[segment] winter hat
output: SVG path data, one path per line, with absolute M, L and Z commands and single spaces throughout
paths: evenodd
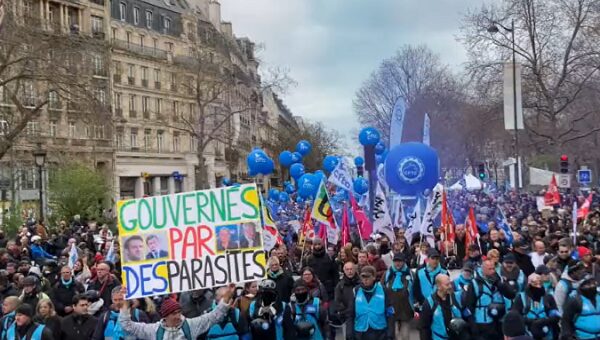
M 32 307 L 28 304 L 26 303 L 22 303 L 16 310 L 16 314 L 20 314 L 25 315 L 31 318 L 34 316 L 34 312 Z
M 586 255 L 590 255 L 592 254 L 591 250 L 585 247 L 581 246 L 580 246 L 576 249 L 578 249 L 579 258 L 581 258 Z
M 168 298 L 163 301 L 163 302 L 160 309 L 160 316 L 164 318 L 173 313 L 179 311 L 181 311 L 181 306 L 176 300 Z
M 504 321 L 502 325 L 502 331 L 505 336 L 510 337 L 516 337 L 526 335 L 526 330 L 524 321 L 521 315 L 518 312 L 512 311 L 507 313 L 505 317 Z

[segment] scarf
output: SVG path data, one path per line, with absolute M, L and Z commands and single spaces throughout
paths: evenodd
M 269 270 L 268 273 L 269 278 L 275 280 L 280 276 L 283 274 L 283 270 L 281 269 L 277 272 L 273 272 Z
M 386 273 L 386 276 L 385 280 L 386 284 L 390 284 L 388 283 L 393 280 L 391 287 L 392 291 L 398 291 L 404 289 L 404 284 L 402 279 L 404 274 L 405 274 L 406 265 L 404 265 L 401 269 L 397 270 L 393 264 Z
M 109 318 L 108 322 L 106 323 L 106 327 L 104 331 L 104 338 L 111 338 L 116 340 L 124 338 L 126 334 L 122 328 L 120 323 L 118 321 L 119 313 L 111 310 L 107 316 L 104 316 Z
M 61 278 L 61 281 L 64 286 L 68 289 L 72 284 L 73 282 L 73 278 L 71 278 L 67 281 L 65 281 L 65 280 Z

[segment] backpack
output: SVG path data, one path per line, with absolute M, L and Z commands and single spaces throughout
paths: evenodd
M 188 340 L 193 340 L 192 337 L 190 328 L 188 323 L 186 318 L 186 320 L 184 320 L 182 326 L 182 330 L 184 334 L 184 337 Z M 162 323 L 159 327 L 157 331 L 156 340 L 163 340 L 165 331 L 164 327 L 162 327 Z
M 532 299 L 527 297 L 524 293 L 520 294 L 521 300 L 523 303 L 523 311 L 522 315 L 526 316 L 531 310 L 531 303 Z M 547 301 L 546 296 L 542 296 L 542 301 L 544 308 L 544 310 L 547 316 L 549 315 L 550 308 Z

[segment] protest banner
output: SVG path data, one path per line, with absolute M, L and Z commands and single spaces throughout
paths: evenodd
M 127 288 L 126 299 L 180 292 L 220 286 L 228 284 L 258 280 L 264 278 L 266 261 L 263 245 L 259 200 L 255 183 L 199 191 L 121 201 L 117 203 L 118 226 L 121 247 L 122 279 Z

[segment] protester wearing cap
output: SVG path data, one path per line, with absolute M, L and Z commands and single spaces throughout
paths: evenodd
M 440 253 L 435 249 L 429 249 L 427 256 L 427 264 L 418 270 L 415 278 L 414 287 L 414 297 L 417 303 L 422 304 L 426 298 L 430 296 L 433 293 L 435 284 L 435 277 L 440 274 L 448 274 L 447 270 L 441 267 L 440 262 Z
M 24 278 L 22 283 L 23 287 L 22 293 L 19 297 L 20 301 L 24 304 L 29 304 L 33 308 L 35 308 L 40 300 L 50 298 L 44 293 L 39 291 L 39 281 L 37 277 L 31 275 Z
M 41 245 L 42 238 L 40 236 L 36 235 L 31 238 L 32 243 L 30 248 L 31 250 L 31 256 L 34 261 L 39 261 L 43 259 L 56 259 L 56 257 L 48 253 L 44 249 Z
M 234 287 L 230 287 L 223 293 L 223 297 L 216 308 L 212 311 L 206 314 L 193 318 L 186 319 L 181 313 L 181 307 L 178 302 L 170 298 L 165 299 L 162 304 L 160 310 L 160 314 L 162 318 L 159 322 L 147 324 L 132 321 L 130 313 L 129 302 L 125 299 L 119 314 L 119 322 L 124 331 L 138 338 L 144 339 L 169 340 L 194 340 L 200 335 L 208 331 L 210 327 L 222 321 L 228 313 L 234 292 Z
M 282 301 L 282 297 L 278 295 L 276 288 L 276 283 L 270 279 L 266 279 L 259 282 L 258 293 L 254 301 L 251 302 L 248 311 L 250 332 L 252 339 L 269 340 L 273 340 L 294 339 L 296 335 L 290 304 Z
M 527 331 L 523 317 L 516 311 L 510 311 L 506 316 L 502 325 L 502 331 L 505 340 L 533 340 L 533 338 L 527 334 Z
M 524 289 L 526 284 L 525 280 L 526 276 L 516 263 L 516 259 L 514 254 L 510 253 L 505 256 L 503 260 L 502 265 L 500 272 L 501 278 L 514 288 L 518 292 L 522 292 Z
M 463 266 L 461 273 L 453 282 L 453 289 L 456 294 L 459 301 L 463 301 L 461 299 L 462 293 L 467 289 L 468 285 L 472 282 L 474 269 L 473 265 L 469 262 L 466 262 Z
M 292 313 L 295 316 L 294 323 L 297 339 L 310 340 L 320 340 L 324 339 L 324 334 L 328 334 L 327 321 L 327 309 L 324 309 L 321 299 L 311 294 L 308 284 L 303 277 L 295 281 L 294 288 L 294 295 L 291 304 Z M 306 273 L 306 268 L 302 273 Z
M 88 308 L 90 304 L 89 298 L 84 294 L 80 294 L 73 297 L 72 304 L 73 312 L 61 320 L 61 340 L 78 340 L 91 339 L 94 333 L 98 320 L 97 318 L 89 314 Z
M 600 282 L 600 267 L 594 262 L 594 258 L 591 249 L 581 246 L 580 245 L 577 249 L 579 257 L 585 268 L 586 273 Z
M 554 289 L 557 283 L 549 268 L 545 265 L 541 265 L 536 268 L 535 274 L 541 275 L 540 276 L 540 278 L 542 282 L 542 286 L 543 286 L 547 294 L 552 295 L 554 295 Z
M 529 255 L 530 251 L 530 246 L 528 241 L 523 238 L 518 240 L 514 241 L 513 245 L 513 249 L 511 253 L 514 255 L 516 264 L 523 272 L 526 278 L 536 270 Z
M 564 304 L 569 296 L 573 291 L 578 289 L 579 285 L 584 278 L 586 274 L 584 265 L 581 263 L 577 263 L 566 270 L 562 275 L 560 279 L 555 288 L 555 292 L 554 297 L 559 310 L 562 314 L 562 309 Z
M 519 312 L 525 320 L 528 330 L 534 339 L 553 339 L 558 333 L 558 325 L 560 317 L 558 311 L 554 298 L 546 292 L 542 284 L 541 276 L 534 273 L 528 277 L 528 284 L 524 291 L 518 294 L 514 301 L 513 310 Z
M 406 263 L 406 256 L 402 253 L 398 253 L 394 255 L 392 264 L 385 274 L 382 280 L 383 285 L 390 291 L 390 297 L 394 310 L 395 332 L 403 339 L 408 338 L 410 329 L 409 325 L 414 315 L 413 306 L 414 302 L 413 291 L 413 279 L 409 268 Z
M 347 338 L 358 340 L 369 339 L 373 340 L 386 339 L 393 339 L 395 331 L 394 326 L 394 312 L 389 291 L 378 282 L 376 282 L 376 269 L 371 266 L 366 266 L 361 269 L 360 276 L 361 282 L 355 291 L 355 297 L 353 306 L 354 324 L 354 334 L 346 334 Z
M 560 339 L 596 339 L 600 338 L 600 296 L 597 291 L 598 283 L 593 277 L 582 281 L 575 296 L 570 296 L 564 305 L 561 321 L 561 335 Z
M 8 329 L 6 335 L 7 340 L 23 339 L 32 340 L 51 340 L 53 339 L 51 330 L 43 325 L 33 322 L 34 310 L 31 306 L 24 304 L 18 307 L 15 312 L 15 321 Z

